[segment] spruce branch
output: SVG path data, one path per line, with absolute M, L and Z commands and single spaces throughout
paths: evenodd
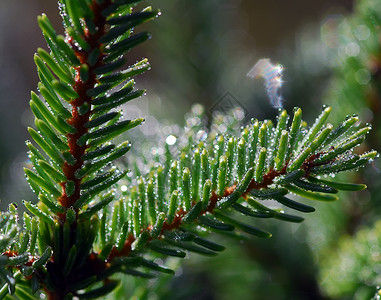
M 38 87 L 41 95 L 32 92 L 31 108 L 36 118 L 35 124 L 38 129 L 29 128 L 30 134 L 41 150 L 37 149 L 32 143 L 27 142 L 34 170 L 25 169 L 26 176 L 32 188 L 39 196 L 40 201 L 37 206 L 25 201 L 26 208 L 39 219 L 40 226 L 44 228 L 44 235 L 39 241 L 41 245 L 39 253 L 43 258 L 47 251 L 41 246 L 51 247 L 45 249 L 53 249 L 53 258 L 46 267 L 49 275 L 37 278 L 51 299 L 61 299 L 71 291 L 76 295 L 76 289 L 70 286 L 82 279 L 87 279 L 87 275 L 73 277 L 89 255 L 99 225 L 95 213 L 97 209 L 113 200 L 113 196 L 103 199 L 84 214 L 93 217 L 91 223 L 78 221 L 79 212 L 95 197 L 99 197 L 113 185 L 126 175 L 126 171 L 121 171 L 109 164 L 126 154 L 131 146 L 127 141 L 117 145 L 111 144 L 114 138 L 143 122 L 143 119 L 129 120 L 122 120 L 122 115 L 111 110 L 133 99 L 140 97 L 145 91 L 134 91 L 134 82 L 133 77 L 149 69 L 149 64 L 145 58 L 124 70 L 118 70 L 125 65 L 124 53 L 148 39 L 150 35 L 144 32 L 133 35 L 131 30 L 136 26 L 157 16 L 159 12 L 149 7 L 140 12 L 132 13 L 132 9 L 139 1 L 92 1 L 82 0 L 77 3 L 71 0 L 61 0 L 60 5 L 61 14 L 64 22 L 65 36 L 58 35 L 45 14 L 37 18 L 51 53 L 39 48 L 34 58 L 40 80 Z M 105 293 L 115 285 L 106 286 L 81 297 Z M 87 236 L 86 244 L 79 242 L 82 234 Z M 66 253 L 70 253 L 67 261 L 63 257 Z M 115 92 L 110 90 L 119 86 Z
M 38 86 L 39 94 L 32 92 L 30 105 L 35 117 L 35 128 L 27 129 L 38 147 L 28 141 L 29 155 L 34 169 L 25 169 L 26 178 L 40 201 L 36 204 L 25 201 L 25 206 L 32 215 L 24 214 L 24 227 L 17 225 L 17 210 L 13 205 L 0 221 L 3 239 L 0 244 L 0 276 L 5 284 L 0 291 L 0 299 L 9 293 L 21 297 L 37 298 L 42 291 L 51 299 L 87 299 L 105 296 L 114 290 L 119 283 L 113 275 L 119 273 L 149 278 L 160 272 L 173 274 L 173 271 L 152 261 L 155 255 L 184 257 L 188 251 L 206 255 L 215 255 L 226 248 L 205 238 L 207 232 L 236 235 L 241 231 L 259 237 L 271 237 L 270 233 L 252 225 L 249 218 L 273 218 L 293 222 L 301 222 L 304 218 L 285 213 L 283 207 L 306 213 L 314 211 L 313 207 L 290 198 L 290 194 L 321 201 L 334 201 L 337 189 L 358 190 L 366 186 L 321 179 L 322 175 L 355 169 L 374 159 L 376 152 L 358 153 L 353 149 L 361 144 L 370 130 L 368 126 L 361 128 L 356 117 L 347 119 L 335 129 L 326 122 L 331 109 L 326 107 L 310 128 L 302 121 L 302 109 L 295 109 L 292 121 L 286 111 L 280 111 L 277 122 L 255 120 L 241 130 L 241 125 L 234 117 L 224 132 L 218 132 L 218 120 L 213 121 L 210 129 L 202 125 L 202 112 L 195 111 L 176 144 L 161 146 L 164 153 L 146 157 L 139 149 L 130 155 L 130 165 L 135 166 L 135 177 L 127 176 L 127 170 L 117 168 L 122 164 L 117 161 L 130 151 L 132 145 L 127 140 L 114 145 L 114 139 L 142 123 L 144 119 L 124 120 L 121 111 L 114 111 L 125 103 L 144 95 L 144 90 L 134 90 L 134 77 L 149 69 L 148 61 L 144 59 L 122 70 L 126 63 L 124 54 L 150 37 L 146 32 L 134 34 L 132 28 L 155 17 L 160 13 L 148 7 L 136 13 L 132 10 L 140 0 L 59 0 L 66 36 L 58 35 L 45 14 L 37 19 L 51 52 L 39 48 L 34 58 L 40 80 Z M 269 198 L 283 205 L 278 209 L 270 208 L 265 203 Z M 15 240 L 18 230 L 22 233 L 20 241 Z M 122 184 L 126 187 L 119 193 Z
M 138 201 L 133 201 L 131 213 L 136 215 L 129 236 L 123 247 L 113 247 L 108 258 L 110 262 L 116 257 L 136 254 L 136 243 L 150 243 L 155 239 L 162 240 L 183 249 L 187 249 L 184 243 L 176 244 L 181 238 L 178 234 L 168 239 L 169 231 L 186 232 L 195 225 L 211 228 L 207 220 L 212 220 L 223 226 L 227 225 L 228 230 L 236 228 L 260 237 L 268 237 L 272 234 L 239 222 L 225 214 L 241 214 L 254 217 L 272 217 L 293 222 L 301 222 L 304 218 L 287 214 L 280 210 L 275 210 L 266 206 L 263 200 L 273 199 L 283 206 L 302 212 L 313 212 L 315 208 L 289 198 L 285 195 L 293 193 L 306 198 L 321 201 L 333 201 L 338 199 L 336 195 L 338 189 L 349 190 L 365 189 L 365 185 L 342 183 L 321 179 L 322 175 L 340 172 L 342 168 L 353 169 L 373 159 L 377 153 L 373 151 L 360 155 L 354 153 L 354 147 L 359 145 L 369 131 L 369 127 L 361 128 L 356 123 L 342 131 L 342 123 L 334 130 L 332 124 L 324 124 L 331 109 L 326 107 L 309 130 L 302 131 L 301 110 L 295 109 L 292 123 L 287 127 L 289 117 L 285 111 L 280 111 L 276 128 L 269 128 L 270 122 L 255 122 L 245 128 L 233 138 L 228 135 L 220 135 L 208 145 L 206 138 L 193 149 L 193 158 L 183 162 L 182 150 L 190 147 L 189 143 L 177 148 L 177 155 L 169 154 L 172 164 L 164 175 L 167 179 L 160 183 L 159 179 L 166 166 L 153 166 L 147 175 L 146 185 L 140 183 L 135 189 L 146 189 Z M 201 182 L 199 177 L 189 179 L 189 170 L 195 170 L 195 174 L 206 174 Z M 197 134 L 201 131 L 207 132 L 207 128 L 198 127 L 190 141 L 197 143 Z M 297 134 L 304 144 L 298 144 L 287 138 Z M 175 194 L 178 206 L 175 213 L 172 200 Z M 240 148 L 240 144 L 250 145 L 243 154 Z M 216 161 L 215 165 L 200 164 L 200 161 Z M 163 220 L 157 217 L 157 211 L 167 217 Z M 154 245 L 153 250 L 162 253 L 164 248 L 157 249 Z M 344 146 L 345 151 L 341 151 L 342 145 L 350 143 L 351 147 Z M 231 163 L 227 165 L 227 156 L 232 158 Z M 166 191 L 160 199 L 160 189 Z M 186 127 L 184 131 L 189 133 L 192 129 Z M 145 195 L 150 195 L 150 200 L 145 200 Z M 146 209 L 149 217 L 141 211 Z M 201 152 L 206 156 L 200 159 Z M 193 239 L 199 237 L 193 233 Z M 349 118 L 343 122 L 347 125 Z M 152 157 L 146 161 L 156 160 Z M 182 165 L 183 173 L 178 166 Z M 216 183 L 212 189 L 212 182 Z

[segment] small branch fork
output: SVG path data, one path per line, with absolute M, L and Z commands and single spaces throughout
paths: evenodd
M 73 166 L 66 161 L 62 168 L 67 181 L 60 183 L 62 189 L 62 193 L 58 200 L 61 205 L 66 208 L 72 207 L 80 197 L 81 182 L 83 178 L 76 178 L 76 172 L 82 168 L 84 163 L 83 158 L 87 145 L 79 146 L 77 142 L 89 130 L 84 126 L 89 120 L 92 112 L 90 108 L 85 114 L 79 114 L 79 108 L 86 103 L 91 107 L 91 97 L 85 93 L 96 86 L 97 82 L 96 76 L 94 69 L 100 66 L 104 57 L 101 50 L 101 45 L 98 40 L 106 33 L 106 18 L 100 13 L 111 4 L 111 0 L 106 0 L 99 4 L 96 0 L 93 0 L 91 7 L 94 14 L 93 21 L 97 29 L 95 33 L 92 33 L 85 27 L 83 39 L 90 45 L 90 50 L 85 51 L 77 46 L 71 36 L 67 33 L 67 40 L 70 44 L 81 64 L 87 64 L 89 76 L 86 81 L 82 81 L 80 77 L 80 66 L 76 68 L 75 82 L 73 85 L 74 90 L 78 93 L 79 97 L 71 101 L 72 111 L 72 116 L 68 121 L 69 124 L 76 128 L 77 132 L 73 134 L 67 134 L 68 144 L 70 148 L 70 154 L 75 158 L 76 162 Z M 265 188 L 272 184 L 275 178 L 286 173 L 287 163 L 282 170 L 278 171 L 273 169 L 264 175 L 262 183 L 258 183 L 252 180 L 247 189 L 242 195 L 243 199 L 251 190 Z M 219 196 L 213 191 L 207 208 L 200 212 L 200 216 L 213 212 L 219 200 L 232 194 L 236 188 L 236 184 L 225 189 L 223 196 Z M 135 240 L 134 236 L 130 235 L 127 239 L 122 249 L 119 252 L 114 246 L 108 258 L 108 262 L 111 262 L 115 257 L 126 256 L 130 253 L 132 244 Z M 181 208 L 176 214 L 172 223 L 164 222 L 159 238 L 163 232 L 179 228 L 183 222 L 183 219 L 187 212 Z M 88 56 L 93 49 L 99 49 L 100 54 L 95 64 L 90 65 L 88 61 Z M 312 155 L 302 166 L 308 176 L 309 171 L 318 155 Z M 75 186 L 74 193 L 68 197 L 66 190 L 66 182 L 73 181 Z M 59 214 L 58 217 L 63 225 L 66 218 L 66 214 Z M 144 230 L 152 231 L 152 227 L 149 227 Z M 93 253 L 89 255 L 93 257 L 98 255 Z
M 101 66 L 103 61 L 102 46 L 99 42 L 100 37 L 104 36 L 107 32 L 106 25 L 106 19 L 101 12 L 112 4 L 111 0 L 105 0 L 101 3 L 93 0 L 91 7 L 94 17 L 93 21 L 96 29 L 96 33 L 91 33 L 85 26 L 82 38 L 90 45 L 90 49 L 86 51 L 78 47 L 75 43 L 74 39 L 67 33 L 67 40 L 81 64 L 76 69 L 75 82 L 72 86 L 79 96 L 70 102 L 72 109 L 72 116 L 67 122 L 76 129 L 76 133 L 66 135 L 70 154 L 75 158 L 75 163 L 72 165 L 67 162 L 63 164 L 62 169 L 67 181 L 60 183 L 62 189 L 62 193 L 58 200 L 61 205 L 67 209 L 73 206 L 77 202 L 80 197 L 82 178 L 76 178 L 77 171 L 81 170 L 84 164 L 83 156 L 87 147 L 78 145 L 78 140 L 89 130 L 84 126 L 90 119 L 92 113 L 91 108 L 91 104 L 92 98 L 87 95 L 87 91 L 94 88 L 97 83 L 96 75 L 94 71 L 97 67 Z M 112 261 L 117 257 L 126 256 L 130 255 L 132 244 L 136 239 L 133 235 L 129 235 L 123 247 L 120 251 L 115 247 L 112 249 L 106 262 L 100 260 L 97 253 L 90 253 L 87 260 L 85 273 L 97 274 L 97 271 L 107 269 Z M 248 187 L 241 197 L 245 198 L 250 191 L 257 189 L 266 188 L 273 183 L 275 178 L 286 174 L 287 163 L 282 170 L 278 171 L 273 169 L 265 174 L 261 183 L 256 183 L 253 178 Z M 230 195 L 234 192 L 237 186 L 233 185 L 225 189 L 223 196 L 218 196 L 213 190 L 208 206 L 200 212 L 200 216 L 210 213 L 212 214 L 218 203 L 221 199 Z M 180 228 L 183 223 L 184 216 L 189 213 L 181 208 L 176 214 L 174 220 L 170 223 L 165 220 L 158 238 L 160 239 L 163 233 L 167 231 Z M 50 300 L 62 300 L 68 292 L 66 282 L 62 282 L 62 289 L 52 292 L 45 289 Z M 307 177 L 311 168 L 315 166 L 313 162 L 319 155 L 313 155 L 300 167 L 305 170 L 305 177 Z M 100 54 L 95 64 L 89 64 L 89 55 L 94 49 L 98 49 Z M 81 65 L 87 65 L 89 75 L 86 81 L 83 81 L 80 76 L 80 69 Z M 70 180 L 74 183 L 74 192 L 68 196 L 66 185 Z M 62 227 L 66 220 L 66 214 L 57 214 L 58 220 Z M 80 108 L 87 103 L 89 109 L 85 114 L 80 114 Z M 51 270 L 47 273 L 54 272 L 55 261 L 51 261 L 50 264 Z M 143 230 L 150 232 L 153 228 L 151 226 Z M 71 226 L 74 231 L 76 226 Z

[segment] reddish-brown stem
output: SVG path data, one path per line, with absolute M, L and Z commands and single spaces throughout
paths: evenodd
M 16 251 L 8 250 L 1 254 L 10 258 L 13 257 L 18 256 L 18 252 Z M 23 265 L 30 266 L 31 266 L 35 260 L 37 260 L 38 259 L 34 256 L 29 256 L 29 260 Z M 21 266 L 15 266 L 18 268 Z
M 72 88 L 78 93 L 79 97 L 71 101 L 72 111 L 72 116 L 67 122 L 74 127 L 77 132 L 73 134 L 67 134 L 68 145 L 70 149 L 69 151 L 76 161 L 74 165 L 65 162 L 62 168 L 67 181 L 60 183 L 62 190 L 62 194 L 58 200 L 63 207 L 68 208 L 74 205 L 79 198 L 82 178 L 76 178 L 76 172 L 82 168 L 84 163 L 82 158 L 86 149 L 86 145 L 81 146 L 76 142 L 89 131 L 85 126 L 91 115 L 91 110 L 82 115 L 79 112 L 79 108 L 86 103 L 91 107 L 91 99 L 86 92 L 94 87 L 97 82 L 96 75 L 93 70 L 102 63 L 102 55 L 99 56 L 95 64 L 91 65 L 88 62 L 88 56 L 91 51 L 97 48 L 100 49 L 101 45 L 98 41 L 100 37 L 105 34 L 105 17 L 100 13 L 112 2 L 109 0 L 105 1 L 100 5 L 94 0 L 91 7 L 94 14 L 94 24 L 97 29 L 95 33 L 91 33 L 85 28 L 83 37 L 90 46 L 90 50 L 86 51 L 80 49 L 75 45 L 75 41 L 69 36 L 66 36 L 82 66 L 87 65 L 89 69 L 89 75 L 87 81 L 82 81 L 80 76 L 79 67 L 76 68 L 75 82 Z M 66 182 L 73 181 L 75 186 L 74 193 L 68 197 L 66 190 Z M 64 215 L 59 217 L 63 219 Z
M 67 180 L 60 183 L 62 189 L 62 193 L 58 200 L 61 205 L 66 208 L 72 207 L 80 198 L 80 194 L 82 178 L 76 178 L 77 171 L 82 169 L 84 164 L 83 156 L 85 153 L 87 146 L 78 144 L 78 140 L 85 135 L 89 130 L 84 125 L 90 120 L 91 114 L 91 104 L 92 98 L 87 95 L 87 91 L 95 87 L 97 80 L 94 70 L 101 65 L 104 56 L 102 53 L 102 46 L 99 42 L 99 38 L 106 34 L 106 19 L 101 12 L 111 4 L 111 0 L 105 0 L 100 4 L 93 0 L 91 5 L 91 9 L 94 15 L 93 21 L 95 30 L 92 34 L 85 26 L 82 37 L 90 47 L 87 51 L 77 47 L 73 38 L 67 33 L 66 40 L 69 43 L 81 65 L 75 68 L 75 81 L 72 87 L 77 93 L 78 97 L 70 102 L 72 117 L 66 121 L 77 130 L 75 133 L 66 135 L 69 151 L 75 160 L 73 166 L 67 162 L 63 163 L 62 170 Z M 57 262 L 53 259 L 47 263 L 47 270 L 51 278 L 54 278 L 55 289 L 53 293 L 44 287 L 49 300 L 62 300 L 70 290 L 69 287 L 73 282 L 87 278 L 102 271 L 106 266 L 99 260 L 95 254 L 90 254 L 87 258 L 86 266 L 79 272 L 65 276 L 62 273 L 63 266 L 62 262 Z M 96 62 L 92 64 L 89 63 L 89 55 L 94 49 L 98 49 L 100 54 Z M 88 78 L 84 81 L 80 75 L 80 67 L 86 65 L 88 69 Z M 68 196 L 66 184 L 70 181 L 74 182 L 74 192 Z M 80 114 L 80 107 L 87 103 L 90 109 L 85 114 Z M 66 214 L 58 214 L 57 216 L 62 226 L 66 219 Z M 76 223 L 74 223 L 70 229 L 73 233 L 76 229 Z M 45 280 L 41 279 L 42 283 Z

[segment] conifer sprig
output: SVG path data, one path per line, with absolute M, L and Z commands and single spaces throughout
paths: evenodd
M 132 7 L 130 3 L 139 1 L 127 1 L 117 4 L 111 1 L 88 2 L 83 0 L 80 6 L 71 1 L 61 1 L 61 13 L 65 23 L 66 36 L 57 36 L 46 15 L 39 16 L 38 21 L 52 53 L 39 49 L 35 59 L 40 79 L 39 89 L 47 104 L 36 94 L 32 94 L 31 106 L 35 107 L 36 123 L 39 132 L 30 129 L 33 138 L 48 156 L 43 159 L 36 160 L 36 163 L 49 164 L 49 160 L 53 160 L 59 168 L 55 171 L 42 170 L 38 176 L 26 170 L 29 181 L 35 188 L 43 182 L 39 179 L 47 173 L 61 174 L 59 182 L 49 186 L 43 185 L 43 190 L 56 198 L 59 192 L 58 202 L 64 208 L 74 207 L 78 209 L 102 190 L 101 186 L 94 187 L 87 193 L 82 193 L 82 183 L 96 176 L 96 171 L 104 168 L 106 164 L 127 152 L 129 148 L 128 144 L 122 144 L 117 147 L 107 144 L 115 137 L 141 123 L 143 119 L 120 121 L 121 115 L 109 110 L 142 95 L 142 91 L 133 92 L 133 81 L 130 77 L 145 71 L 149 66 L 145 59 L 124 71 L 115 71 L 124 65 L 123 54 L 149 37 L 147 33 L 131 35 L 131 28 L 154 17 L 159 13 L 147 7 L 143 12 L 132 14 Z M 118 181 L 124 174 L 116 170 L 106 183 Z M 124 87 L 110 95 L 105 92 L 124 82 Z M 99 150 L 112 147 L 107 157 Z M 71 113 L 61 102 L 60 97 L 68 103 Z M 94 151 L 99 152 L 99 156 L 94 157 Z M 124 12 L 125 16 L 121 17 L 119 12 Z M 61 214 L 62 223 L 65 217 Z
M 135 167 L 135 177 L 127 176 L 127 169 L 119 170 L 117 160 L 131 150 L 129 141 L 114 143 L 114 139 L 142 123 L 144 119 L 126 120 L 118 109 L 122 104 L 144 95 L 144 90 L 135 90 L 133 77 L 149 69 L 148 61 L 144 59 L 122 70 L 126 63 L 124 54 L 150 37 L 147 32 L 133 33 L 134 27 L 157 16 L 159 12 L 148 7 L 138 12 L 132 12 L 139 0 L 59 0 L 66 36 L 58 35 L 46 16 L 42 15 L 37 19 L 51 52 L 39 48 L 34 58 L 40 80 L 37 93 L 32 92 L 30 106 L 36 118 L 35 128 L 29 128 L 29 132 L 35 143 L 27 142 L 32 169 L 24 169 L 27 179 L 39 200 L 37 204 L 25 201 L 25 206 L 34 217 L 24 214 L 23 229 L 17 224 L 17 210 L 13 205 L 0 219 L 1 242 L 0 271 L 3 287 L 0 291 L 0 300 L 11 293 L 20 298 L 36 299 L 43 292 L 51 299 L 91 299 L 107 295 L 119 284 L 113 274 L 119 273 L 150 278 L 158 272 L 173 274 L 173 271 L 152 261 L 156 255 L 184 257 L 188 251 L 206 255 L 214 255 L 226 248 L 205 238 L 210 231 L 240 237 L 240 231 L 260 237 L 271 237 L 270 233 L 250 224 L 250 218 L 272 218 L 299 223 L 304 219 L 284 212 L 284 206 L 300 212 L 313 212 L 314 208 L 288 196 L 292 193 L 314 200 L 333 201 L 338 189 L 351 190 L 364 189 L 364 185 L 340 183 L 319 176 L 358 168 L 374 158 L 377 152 L 358 153 L 353 149 L 363 141 L 370 128 L 361 128 L 356 117 L 349 118 L 336 128 L 326 122 L 331 109 L 326 107 L 310 128 L 302 120 L 302 111 L 296 108 L 291 123 L 287 111 L 281 111 L 275 125 L 269 120 L 253 122 L 241 130 L 237 119 L 219 131 L 218 120 L 209 129 L 203 126 L 201 112 L 196 112 L 174 145 L 165 144 L 161 149 L 163 153 L 146 158 L 142 150 L 130 156 L 130 165 Z M 271 198 L 281 205 L 278 209 L 268 207 L 265 202 Z M 20 240 L 15 239 L 20 230 Z
M 40 80 L 38 87 L 40 94 L 32 92 L 31 108 L 36 118 L 35 124 L 38 129 L 28 128 L 31 136 L 40 149 L 28 142 L 33 169 L 25 169 L 26 176 L 32 188 L 39 196 L 40 201 L 38 206 L 25 201 L 26 208 L 39 219 L 41 226 L 45 226 L 45 240 L 39 243 L 47 249 L 53 249 L 53 259 L 48 265 L 48 270 L 61 270 L 56 273 L 38 280 L 51 297 L 66 295 L 72 288 L 65 278 L 73 275 L 86 260 L 97 232 L 98 222 L 93 216 L 92 225 L 87 223 L 82 227 L 78 223 L 78 214 L 92 199 L 97 198 L 126 175 L 126 171 L 120 171 L 112 165 L 113 161 L 126 154 L 132 145 L 127 141 L 114 145 L 111 140 L 142 123 L 144 119 L 123 120 L 120 112 L 111 111 L 125 103 L 141 96 L 145 91 L 134 89 L 133 77 L 149 69 L 148 61 L 144 59 L 121 71 L 126 62 L 124 54 L 150 37 L 146 32 L 135 34 L 131 33 L 134 27 L 157 16 L 159 12 L 148 7 L 139 12 L 132 13 L 133 8 L 139 1 L 115 1 L 61 0 L 59 3 L 65 31 L 65 36 L 58 35 L 45 14 L 37 18 L 48 45 L 50 52 L 39 48 L 34 58 Z M 111 195 L 87 210 L 82 216 L 92 216 L 98 208 L 114 199 Z M 86 235 L 88 239 L 81 243 L 79 235 Z M 40 255 L 44 257 L 45 249 L 40 246 Z M 68 261 L 62 257 L 69 252 Z
M 180 140 L 171 152 L 166 144 L 166 159 L 172 161 L 170 167 L 156 164 L 151 167 L 144 179 L 140 179 L 136 187 L 132 187 L 131 193 L 126 192 L 127 198 L 131 197 L 131 208 L 126 207 L 123 216 L 132 215 L 135 221 L 130 223 L 128 237 L 123 247 L 119 244 L 113 247 L 108 258 L 110 262 L 116 257 L 128 255 L 136 255 L 135 243 L 146 243 L 150 249 L 162 253 L 167 246 L 174 246 L 186 250 L 194 239 L 199 237 L 194 232 L 194 226 L 200 226 L 218 231 L 238 229 L 262 237 L 270 237 L 271 234 L 235 219 L 240 214 L 244 216 L 274 218 L 294 222 L 301 222 L 304 218 L 286 213 L 284 208 L 306 213 L 316 211 L 312 207 L 289 197 L 292 194 L 318 201 L 333 201 L 339 199 L 335 194 L 340 190 L 362 190 L 366 185 L 342 183 L 320 178 L 325 175 L 356 168 L 375 158 L 377 152 L 373 151 L 363 154 L 355 154 L 355 147 L 359 145 L 369 131 L 369 127 L 360 128 L 357 117 L 349 117 L 335 129 L 331 124 L 324 124 L 331 110 L 328 106 L 317 119 L 312 127 L 306 130 L 306 124 L 302 121 L 300 109 L 295 109 L 292 121 L 285 110 L 280 112 L 276 126 L 269 121 L 260 122 L 256 120 L 241 130 L 233 130 L 228 134 L 220 134 L 213 140 L 208 139 L 208 129 L 202 126 L 194 128 L 186 128 L 180 134 L 188 133 L 188 141 L 181 145 Z M 110 219 L 122 218 L 114 216 L 120 211 L 116 204 L 108 222 L 104 221 L 105 232 L 114 225 Z M 279 204 L 279 209 L 266 207 L 266 199 L 276 200 Z M 150 242 L 155 244 L 157 239 L 164 241 L 161 247 L 150 247 Z M 179 237 L 185 233 L 192 236 L 186 243 Z M 182 150 L 191 148 L 194 143 L 192 154 L 187 157 Z M 145 158 L 146 161 L 158 161 L 154 156 Z M 196 174 L 204 175 L 190 177 L 190 169 Z M 204 131 L 202 141 L 197 137 Z M 191 116 L 190 118 L 202 118 L 202 116 Z M 174 235 L 169 234 L 170 231 L 178 232 Z M 106 208 L 104 214 L 110 214 Z M 296 136 L 299 142 L 294 142 Z M 243 152 L 242 145 L 246 146 Z M 209 250 L 205 253 L 212 254 Z M 173 208 L 176 202 L 177 208 Z M 177 256 L 177 252 L 172 253 Z

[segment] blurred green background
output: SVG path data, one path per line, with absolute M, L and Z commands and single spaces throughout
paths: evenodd
M 144 100 L 126 105 L 125 110 L 127 117 L 147 117 L 143 130 L 147 135 L 154 135 L 162 122 L 182 123 L 184 115 L 194 103 L 201 103 L 209 115 L 214 109 L 225 110 L 231 105 L 243 107 L 247 118 L 275 118 L 276 110 L 269 104 L 262 81 L 249 78 L 246 74 L 258 59 L 268 57 L 275 63 L 281 63 L 285 68 L 281 93 L 285 100 L 284 107 L 290 111 L 296 105 L 303 109 L 305 119 L 310 123 L 325 103 L 334 107 L 330 121 L 335 124 L 348 114 L 358 113 L 363 121 L 373 123 L 374 130 L 365 148 L 380 150 L 381 76 L 381 5 L 379 0 L 352 1 L 346 0 L 295 1 L 205 0 L 157 0 L 146 3 L 161 9 L 162 16 L 144 28 L 152 32 L 152 40 L 130 54 L 128 62 L 133 63 L 141 57 L 148 57 L 153 69 L 137 80 L 137 85 L 148 90 Z M 273 238 L 266 240 L 255 239 L 237 244 L 227 239 L 221 242 L 229 248 L 217 258 L 193 256 L 179 267 L 175 277 L 162 277 L 158 280 L 142 281 L 127 277 L 120 293 L 127 299 L 133 296 L 142 299 L 370 299 L 381 284 L 381 227 L 377 222 L 380 215 L 380 164 L 376 163 L 350 175 L 355 181 L 368 183 L 369 190 L 353 193 L 341 193 L 338 203 L 318 204 L 316 213 L 308 216 L 303 224 L 287 224 L 276 221 L 266 221 L 263 225 L 273 232 Z M 28 139 L 26 127 L 31 125 L 33 120 L 28 104 L 30 90 L 36 90 L 37 76 L 32 57 L 37 48 L 45 45 L 37 25 L 36 16 L 44 11 L 60 33 L 60 21 L 56 2 L 45 0 L 0 0 L 0 197 L 2 210 L 10 203 L 33 197 L 23 177 L 22 166 L 28 163 L 24 141 Z M 168 264 L 178 265 L 175 260 Z

